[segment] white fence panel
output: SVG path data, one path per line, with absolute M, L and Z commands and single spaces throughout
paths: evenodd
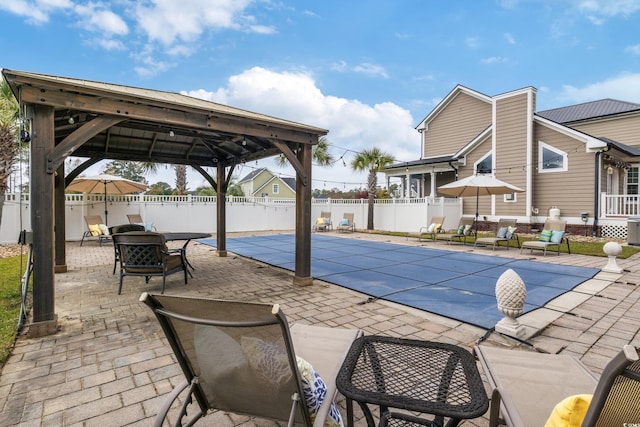
M 127 214 L 140 214 L 145 222 L 152 223 L 159 231 L 190 231 L 216 233 L 217 206 L 215 197 L 183 196 L 142 196 L 132 195 L 114 196 L 108 195 L 106 207 L 108 214 L 105 218 L 104 195 L 68 194 L 66 198 L 66 239 L 72 241 L 81 239 L 86 227 L 84 217 L 90 215 L 100 215 L 109 226 L 128 223 Z M 415 231 L 428 224 L 434 215 L 442 215 L 446 217 L 444 228 L 454 228 L 458 223 L 462 210 L 462 203 L 460 199 L 427 198 L 423 199 L 393 199 L 377 200 L 374 206 L 374 228 L 378 230 L 406 232 Z M 295 229 L 295 199 L 228 197 L 226 205 L 227 219 L 226 228 L 228 232 L 251 231 L 283 231 Z M 7 194 L 0 231 L 0 243 L 16 243 L 20 229 L 31 230 L 28 196 L 24 196 L 20 206 L 20 195 Z M 323 211 L 330 211 L 334 224 L 339 223 L 345 213 L 353 213 L 357 228 L 363 229 L 367 227 L 368 201 L 363 199 L 356 200 L 346 199 L 339 200 L 320 199 L 312 201 L 312 225 Z

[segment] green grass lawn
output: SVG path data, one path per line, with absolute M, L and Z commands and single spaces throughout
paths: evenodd
M 21 270 L 21 263 L 26 266 L 26 257 L 15 256 L 10 258 L 0 258 L 0 367 L 8 356 L 16 338 L 21 302 L 21 277 L 23 273 Z

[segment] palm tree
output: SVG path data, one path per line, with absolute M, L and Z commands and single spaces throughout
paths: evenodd
M 13 167 L 16 160 L 19 148 L 17 137 L 20 110 L 17 102 L 7 82 L 3 78 L 0 85 L 0 223 L 1 221 L 3 208 L 8 187 L 9 178 L 13 170 Z
M 187 194 L 187 166 L 185 165 L 179 164 L 174 166 L 176 177 L 176 194 L 183 195 Z
M 371 149 L 363 151 L 353 158 L 351 162 L 351 168 L 355 171 L 369 171 L 367 187 L 368 195 L 368 213 L 367 230 L 373 230 L 374 208 L 374 199 L 376 194 L 377 184 L 377 173 L 382 172 L 384 168 L 395 161 L 393 156 L 384 152 L 375 147 Z
M 333 155 L 329 151 L 330 144 L 326 137 L 319 137 L 318 143 L 314 147 L 312 151 L 312 157 L 316 164 L 320 166 L 332 166 L 335 162 Z M 284 154 L 280 154 L 275 160 L 278 166 L 282 167 L 287 165 L 288 161 Z

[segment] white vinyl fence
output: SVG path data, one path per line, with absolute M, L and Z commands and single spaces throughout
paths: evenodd
M 152 223 L 158 231 L 191 231 L 216 233 L 216 196 L 169 196 L 137 195 L 107 196 L 106 217 L 104 196 L 91 194 L 67 194 L 66 199 L 66 240 L 80 240 L 87 229 L 83 216 L 100 215 L 108 226 L 128 223 L 127 214 L 140 214 L 145 222 Z M 416 231 L 422 226 L 428 225 L 432 216 L 446 216 L 445 228 L 456 228 L 462 213 L 462 202 L 458 199 L 436 198 L 392 199 L 376 200 L 374 207 L 374 229 L 379 230 L 405 232 Z M 226 209 L 227 215 L 226 228 L 228 232 L 249 231 L 285 231 L 295 229 L 295 199 L 227 197 L 227 199 Z M 16 243 L 20 230 L 30 230 L 30 204 L 28 195 L 11 193 L 6 196 L 0 227 L 0 243 Z M 333 223 L 338 223 L 345 213 L 354 213 L 356 228 L 363 229 L 367 226 L 367 200 L 341 200 L 320 199 L 312 201 L 312 224 L 322 211 L 330 211 Z

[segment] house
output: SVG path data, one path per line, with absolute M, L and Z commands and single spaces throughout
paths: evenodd
M 536 112 L 537 89 L 528 87 L 491 97 L 458 84 L 416 127 L 421 137 L 421 151 L 419 160 L 394 164 L 385 170 L 387 180 L 400 179 L 404 197 L 437 197 L 439 186 L 476 173 L 488 174 L 526 190 L 522 193 L 479 198 L 479 219 L 493 222 L 502 217 L 517 218 L 519 229 L 541 225 L 553 208 L 566 221 L 570 231 L 623 238 L 627 236 L 627 220 L 640 213 L 639 189 L 640 151 L 640 104 L 609 99 Z M 475 198 L 472 204 L 463 201 L 463 215 L 475 215 Z
M 291 178 L 287 177 L 283 178 L 273 174 L 266 168 L 260 168 L 253 171 L 240 180 L 238 184 L 241 188 L 245 196 L 279 198 L 294 199 L 296 186 L 295 178 Z

